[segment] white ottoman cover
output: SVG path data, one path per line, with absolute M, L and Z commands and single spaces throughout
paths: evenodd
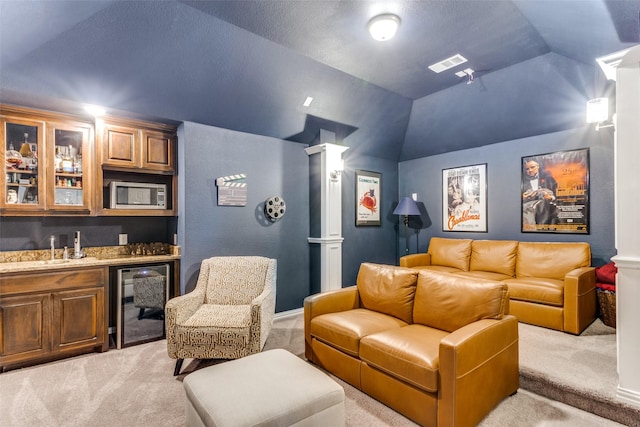
M 285 350 L 275 349 L 201 369 L 186 376 L 183 382 L 186 395 L 187 426 L 243 427 L 250 426 L 344 426 L 344 389 L 325 373 Z

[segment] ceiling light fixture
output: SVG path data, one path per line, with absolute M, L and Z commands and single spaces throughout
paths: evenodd
M 307 97 L 303 104 L 304 107 L 309 107 L 311 104 L 314 98 L 310 96 L 307 96 Z
M 85 105 L 84 108 L 86 112 L 95 117 L 100 117 L 106 114 L 106 112 L 105 108 L 95 105 Z
M 367 26 L 372 38 L 378 41 L 385 41 L 393 38 L 400 24 L 400 19 L 397 15 L 391 14 L 383 14 L 376 16 L 370 20 Z

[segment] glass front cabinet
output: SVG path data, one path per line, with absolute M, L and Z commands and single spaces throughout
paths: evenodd
M 43 162 L 44 154 L 44 122 L 16 119 L 8 119 L 2 118 L 3 138 L 0 147 L 4 165 L 0 198 L 0 206 L 9 211 L 13 210 L 18 211 L 28 210 L 33 211 L 43 211 L 45 206 L 45 189 L 44 184 L 46 167 Z
M 4 115 L 0 118 L 2 126 L 2 138 L 0 142 L 0 156 L 3 160 L 4 165 L 0 188 L 0 210 L 6 214 L 41 214 L 45 211 L 56 213 L 89 214 L 91 205 L 90 176 L 88 172 L 91 155 L 90 135 L 91 124 L 69 121 L 62 123 L 35 120 Z
M 56 211 L 90 211 L 91 186 L 88 162 L 90 155 L 89 139 L 90 129 L 80 125 L 47 123 L 47 152 L 48 156 L 47 171 L 47 208 Z

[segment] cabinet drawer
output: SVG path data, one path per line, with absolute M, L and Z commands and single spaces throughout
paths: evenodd
M 100 268 L 90 268 L 32 273 L 15 273 L 0 277 L 0 296 L 20 294 L 35 292 L 47 292 L 65 289 L 73 289 L 91 287 L 102 287 L 106 286 L 108 279 L 108 272 L 107 268 L 102 267 Z

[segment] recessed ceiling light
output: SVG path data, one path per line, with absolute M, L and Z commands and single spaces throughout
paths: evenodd
M 385 41 L 391 39 L 395 34 L 400 24 L 400 19 L 397 15 L 391 14 L 383 14 L 374 17 L 369 22 L 367 26 L 370 33 L 373 38 L 378 41 Z
M 305 107 L 309 107 L 313 100 L 313 97 L 309 96 L 308 96 L 304 102 L 303 105 Z

